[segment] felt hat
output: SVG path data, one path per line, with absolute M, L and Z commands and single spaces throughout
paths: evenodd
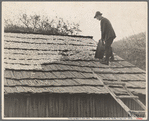
M 94 17 L 95 19 L 98 15 L 102 15 L 102 13 L 101 12 L 97 11 Z

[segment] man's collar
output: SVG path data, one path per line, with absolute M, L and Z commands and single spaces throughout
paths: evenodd
M 101 20 L 105 18 L 103 16 Z

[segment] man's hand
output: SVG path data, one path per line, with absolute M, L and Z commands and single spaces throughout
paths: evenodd
M 102 44 L 104 47 L 105 43 L 104 40 L 102 38 Z

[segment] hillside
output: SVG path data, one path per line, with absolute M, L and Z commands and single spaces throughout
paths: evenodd
M 116 54 L 124 59 L 129 62 L 144 70 L 146 70 L 146 34 L 147 33 L 143 32 L 136 35 L 133 35 L 129 37 L 123 38 L 122 40 L 116 41 L 112 44 L 113 50 Z

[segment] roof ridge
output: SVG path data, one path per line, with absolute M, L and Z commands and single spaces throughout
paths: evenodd
M 49 35 L 56 36 L 61 36 L 74 37 L 87 38 L 88 38 L 92 39 L 93 37 L 94 36 L 90 36 L 76 35 L 64 35 L 56 34 L 58 35 L 54 34 L 49 34 L 39 33 L 35 32 L 37 33 L 33 32 L 4 32 L 7 33 L 18 33 L 25 34 L 29 34 L 42 35 L 47 35 L 51 36 Z

